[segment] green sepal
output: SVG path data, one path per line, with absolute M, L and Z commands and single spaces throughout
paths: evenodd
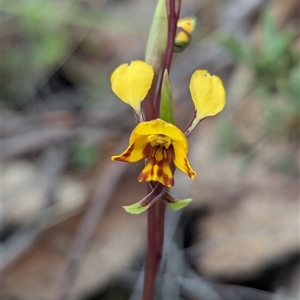
M 125 209 L 126 213 L 127 212 L 131 214 L 139 214 L 143 212 L 148 209 L 150 205 L 144 205 L 139 202 L 136 203 L 131 205 L 125 206 L 122 207 Z
M 192 198 L 187 198 L 185 199 L 180 200 L 176 200 L 173 202 L 167 202 L 168 206 L 172 209 L 175 210 L 175 211 L 180 209 L 188 205 L 192 200 Z
M 167 69 L 166 71 L 165 69 L 163 77 L 161 94 L 160 111 L 160 118 L 165 121 L 167 122 L 175 125 L 174 109 L 173 106 L 172 93 L 171 84 L 169 78 Z

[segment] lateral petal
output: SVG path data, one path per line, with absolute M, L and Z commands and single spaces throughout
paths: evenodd
M 116 68 L 113 72 L 111 76 L 111 86 L 114 93 L 124 102 L 128 104 L 135 110 L 139 111 L 141 103 L 146 96 L 152 84 L 154 73 L 152 66 L 142 61 L 132 61 L 131 64 L 123 64 Z
M 194 72 L 191 78 L 190 85 L 190 90 L 191 96 L 195 106 L 197 117 L 198 119 L 202 119 L 206 117 L 215 115 L 220 112 L 223 108 L 225 104 L 225 91 L 221 80 L 216 76 L 212 76 L 205 70 L 198 70 Z

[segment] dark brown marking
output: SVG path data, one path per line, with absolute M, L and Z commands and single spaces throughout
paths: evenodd
M 153 177 L 154 173 L 154 165 L 152 165 L 150 172 L 150 176 Z
M 178 26 L 176 31 L 176 35 L 180 33 L 180 31 L 181 31 L 187 35 L 189 40 L 191 38 L 191 34 L 186 30 L 180 26 Z
M 150 172 L 148 171 L 146 172 L 141 172 L 138 177 L 138 181 L 141 182 L 142 182 L 146 181 L 149 176 Z
M 158 177 L 162 177 L 163 173 L 163 171 L 160 167 L 157 171 L 157 175 Z
M 132 152 L 134 147 L 134 144 L 132 144 L 122 156 L 124 158 L 128 158 Z
M 148 157 L 152 155 L 155 150 L 155 148 L 150 145 L 152 144 L 148 143 L 143 150 L 143 152 L 142 152 L 144 157 Z

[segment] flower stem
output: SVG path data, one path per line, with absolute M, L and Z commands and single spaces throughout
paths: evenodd
M 180 10 L 181 0 L 168 0 L 167 3 L 168 25 L 168 35 L 166 53 L 164 64 L 164 67 L 161 74 L 158 85 L 158 93 L 157 91 L 155 102 L 154 100 L 155 106 L 155 117 L 159 117 L 160 104 L 161 100 L 161 93 L 163 78 L 163 74 L 164 70 L 167 70 L 169 75 L 170 73 L 171 64 L 173 56 L 175 39 L 177 28 L 177 22 L 179 18 L 180 12 Z
M 166 204 L 158 199 L 148 210 L 148 249 L 145 273 L 143 296 L 143 300 L 152 300 L 155 292 L 155 281 L 159 266 L 162 254 L 164 235 L 164 225 Z M 162 71 L 163 73 L 165 69 L 170 70 L 173 54 L 174 44 L 177 27 L 177 22 L 179 17 L 181 0 L 167 0 L 166 2 L 168 14 L 168 35 L 165 59 Z M 146 119 L 150 119 L 154 116 L 155 118 L 160 117 L 160 112 L 161 92 L 163 77 L 161 73 L 158 84 L 158 90 L 154 99 L 155 89 L 150 90 L 151 94 L 147 100 L 145 109 L 146 113 Z M 157 193 L 157 197 L 162 198 L 167 191 L 166 187 L 161 186 Z M 154 187 L 149 186 L 148 194 Z M 150 104 L 151 98 L 153 102 Z
M 168 9 L 167 7 L 168 15 L 168 37 L 166 54 L 165 63 L 164 69 L 167 69 L 169 74 L 170 74 L 170 69 L 173 56 L 175 39 L 177 28 L 177 22 L 179 18 L 180 10 L 181 0 L 169 0 L 168 3 Z
M 147 257 L 145 278 L 144 285 L 143 296 L 143 300 L 152 300 L 154 295 L 155 289 L 155 281 L 157 272 L 159 267 L 159 263 L 162 255 L 162 249 L 164 234 L 164 225 L 165 207 L 165 203 L 161 201 L 158 201 L 148 209 L 148 252 Z

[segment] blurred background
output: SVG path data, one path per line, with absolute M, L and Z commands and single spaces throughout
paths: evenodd
M 122 207 L 140 200 L 146 194 L 146 184 L 138 184 L 136 179 L 143 164 L 110 163 L 110 156 L 121 152 L 125 147 L 136 120 L 129 108 L 115 97 L 110 88 L 110 73 L 119 64 L 136 59 L 143 59 L 148 35 L 156 4 L 155 0 L 2 0 L 1 70 L 2 218 L 1 235 L 2 257 L 2 300 L 140 300 L 143 280 L 143 271 L 146 254 L 146 213 L 137 216 L 126 214 Z M 189 161 L 198 174 L 193 182 L 177 171 L 172 194 L 179 198 L 193 197 L 194 201 L 185 209 L 175 212 L 167 210 L 164 252 L 155 299 L 172 300 L 188 299 L 221 300 L 299 299 L 299 122 L 299 0 L 252 0 L 186 0 L 182 2 L 181 17 L 193 16 L 198 20 L 191 44 L 183 53 L 174 55 L 171 77 L 178 126 L 183 129 L 194 113 L 188 87 L 191 74 L 197 69 L 206 69 L 222 78 L 227 90 L 227 106 L 219 116 L 203 121 L 190 137 Z

